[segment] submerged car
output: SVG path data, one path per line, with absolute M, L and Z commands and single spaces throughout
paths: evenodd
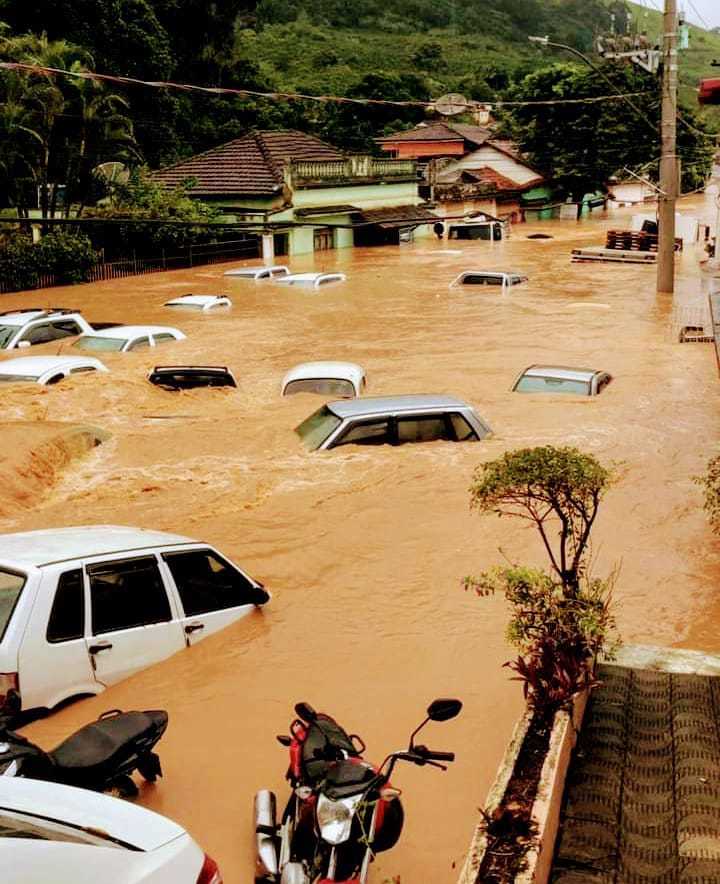
M 27 356 L 15 358 L 0 362 L 0 383 L 24 382 L 45 385 L 54 384 L 71 375 L 95 371 L 108 372 L 107 368 L 97 359 L 90 357 L 52 356 Z
M 78 788 L 39 780 L 0 776 L 0 847 L 8 851 L 3 863 L 3 884 L 89 884 L 100 881 L 132 884 L 223 884 L 219 867 L 180 825 L 161 815 L 121 799 Z
M 185 389 L 193 389 L 201 387 L 236 387 L 237 383 L 232 373 L 226 366 L 204 366 L 169 365 L 165 366 L 156 366 L 153 371 L 149 374 L 148 379 L 151 383 L 162 388 L 175 391 Z
M 465 271 L 460 274 L 451 282 L 450 288 L 462 285 L 485 286 L 496 286 L 505 289 L 512 286 L 527 282 L 528 277 L 519 273 L 480 271 Z
M 58 307 L 42 308 L 38 307 L 7 311 L 0 314 L 0 349 L 8 350 L 18 348 L 25 348 L 37 344 L 48 343 L 94 331 L 93 327 L 77 311 L 67 308 Z
M 524 393 L 537 393 L 566 394 L 582 396 L 593 396 L 602 392 L 612 380 L 612 376 L 604 371 L 554 366 L 538 365 L 531 365 L 522 372 L 513 386 L 513 391 Z
M 173 308 L 190 310 L 200 312 L 207 312 L 219 308 L 227 308 L 232 306 L 232 302 L 228 297 L 220 295 L 204 295 L 186 294 L 172 299 L 166 302 L 164 306 Z
M 160 344 L 185 339 L 185 334 L 175 328 L 163 326 L 138 325 L 134 326 L 118 326 L 88 333 L 81 335 L 73 345 L 74 348 L 91 351 L 102 351 L 129 352 L 145 348 L 154 347 Z
M 283 265 L 270 265 L 270 266 L 238 268 L 226 271 L 223 276 L 257 281 L 286 276 L 290 273 L 289 268 Z
M 318 288 L 327 284 L 346 281 L 346 274 L 338 272 L 326 273 L 313 272 L 311 273 L 291 274 L 278 278 L 277 282 L 283 284 L 305 286 L 314 288 Z
M 299 364 L 287 372 L 281 384 L 281 395 L 286 396 L 307 392 L 334 397 L 350 398 L 359 396 L 366 385 L 365 373 L 361 366 L 348 362 L 318 361 Z
M 413 395 L 401 395 L 333 401 L 317 410 L 298 426 L 295 431 L 309 450 L 325 450 L 347 444 L 378 445 L 442 440 L 459 442 L 479 441 L 491 433 L 490 427 L 480 418 L 472 407 L 463 401 L 449 396 Z
M 72 697 L 101 693 L 105 688 L 161 660 L 229 625 L 271 599 L 265 588 L 208 544 L 184 536 L 124 526 L 90 525 L 0 535 L 0 710 L 5 705 L 17 710 L 54 707 Z

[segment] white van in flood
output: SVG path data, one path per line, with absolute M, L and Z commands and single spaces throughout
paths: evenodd
M 208 545 L 179 535 L 121 526 L 85 526 L 0 535 L 0 708 L 16 711 L 55 706 L 70 697 L 99 693 L 109 686 L 230 624 L 271 598 L 264 588 Z

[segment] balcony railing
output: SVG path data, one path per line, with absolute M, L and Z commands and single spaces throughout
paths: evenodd
M 343 160 L 317 161 L 292 161 L 287 167 L 291 185 L 326 184 L 359 181 L 413 180 L 417 178 L 417 164 L 415 160 L 399 160 L 366 156 L 353 156 Z

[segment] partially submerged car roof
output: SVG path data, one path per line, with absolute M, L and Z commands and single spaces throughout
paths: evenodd
M 36 307 L 11 310 L 0 313 L 0 324 L 7 325 L 16 325 L 20 326 L 37 319 L 53 317 L 54 318 L 64 315 L 79 314 L 81 311 L 70 308 L 58 307 Z
M 297 380 L 327 378 L 349 380 L 358 390 L 362 383 L 365 373 L 362 367 L 355 363 L 336 361 L 313 361 L 296 365 L 285 374 L 282 383 L 283 388 L 288 384 Z
M 85 557 L 142 550 L 159 546 L 190 544 L 199 542 L 185 536 L 134 527 L 109 525 L 85 525 L 87 526 L 46 529 L 0 535 L 0 560 L 28 566 L 39 566 Z
M 474 280 L 476 285 L 478 279 L 497 280 L 505 284 L 513 285 L 528 281 L 527 275 L 514 271 L 464 270 L 450 283 L 450 287 L 463 284 L 468 284 L 466 280 Z
M 198 295 L 189 293 L 174 298 L 164 303 L 164 306 L 186 306 L 197 307 L 201 309 L 207 309 L 213 306 L 231 306 L 232 303 L 229 298 L 223 295 L 210 295 L 212 294 Z
M 234 376 L 227 366 L 189 365 L 166 365 L 162 366 L 156 366 L 148 376 L 148 380 L 155 385 L 177 389 L 186 389 L 204 386 L 227 386 L 236 387 L 237 383 Z
M 574 368 L 561 366 L 535 365 L 528 366 L 523 372 L 521 376 L 540 377 L 550 377 L 558 379 L 585 382 L 590 382 L 596 375 L 604 373 L 602 371 L 580 368 Z
M 474 410 L 469 404 L 455 397 L 440 395 L 409 394 L 405 395 L 370 397 L 336 400 L 328 403 L 326 407 L 339 417 L 343 418 L 368 416 L 390 412 L 411 411 L 419 410 L 468 409 Z
M 306 273 L 291 274 L 281 277 L 276 280 L 279 283 L 290 285 L 306 285 L 316 287 L 326 283 L 338 282 L 342 282 L 346 281 L 346 275 L 341 272 L 310 272 Z
M 224 275 L 232 277 L 254 279 L 277 277 L 289 274 L 289 268 L 284 265 L 266 265 L 262 266 L 256 266 L 236 268 L 231 270 L 225 271 Z
M 173 327 L 154 325 L 119 325 L 86 333 L 83 337 L 121 338 L 125 339 L 146 334 L 155 334 L 170 333 L 174 335 L 179 335 L 181 339 L 187 337 L 178 329 Z
M 0 361 L 0 374 L 7 375 L 25 375 L 35 377 L 39 377 L 49 371 L 87 367 L 106 372 L 109 370 L 97 359 L 90 357 L 59 356 L 26 356 Z

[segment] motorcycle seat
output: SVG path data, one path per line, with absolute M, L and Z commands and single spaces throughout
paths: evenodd
M 168 719 L 167 713 L 161 710 L 148 711 L 132 711 L 101 718 L 85 726 L 65 740 L 49 753 L 56 766 L 64 771 L 89 779 L 100 779 L 111 774 L 119 764 L 131 757 L 145 746 L 149 751 L 165 730 Z

